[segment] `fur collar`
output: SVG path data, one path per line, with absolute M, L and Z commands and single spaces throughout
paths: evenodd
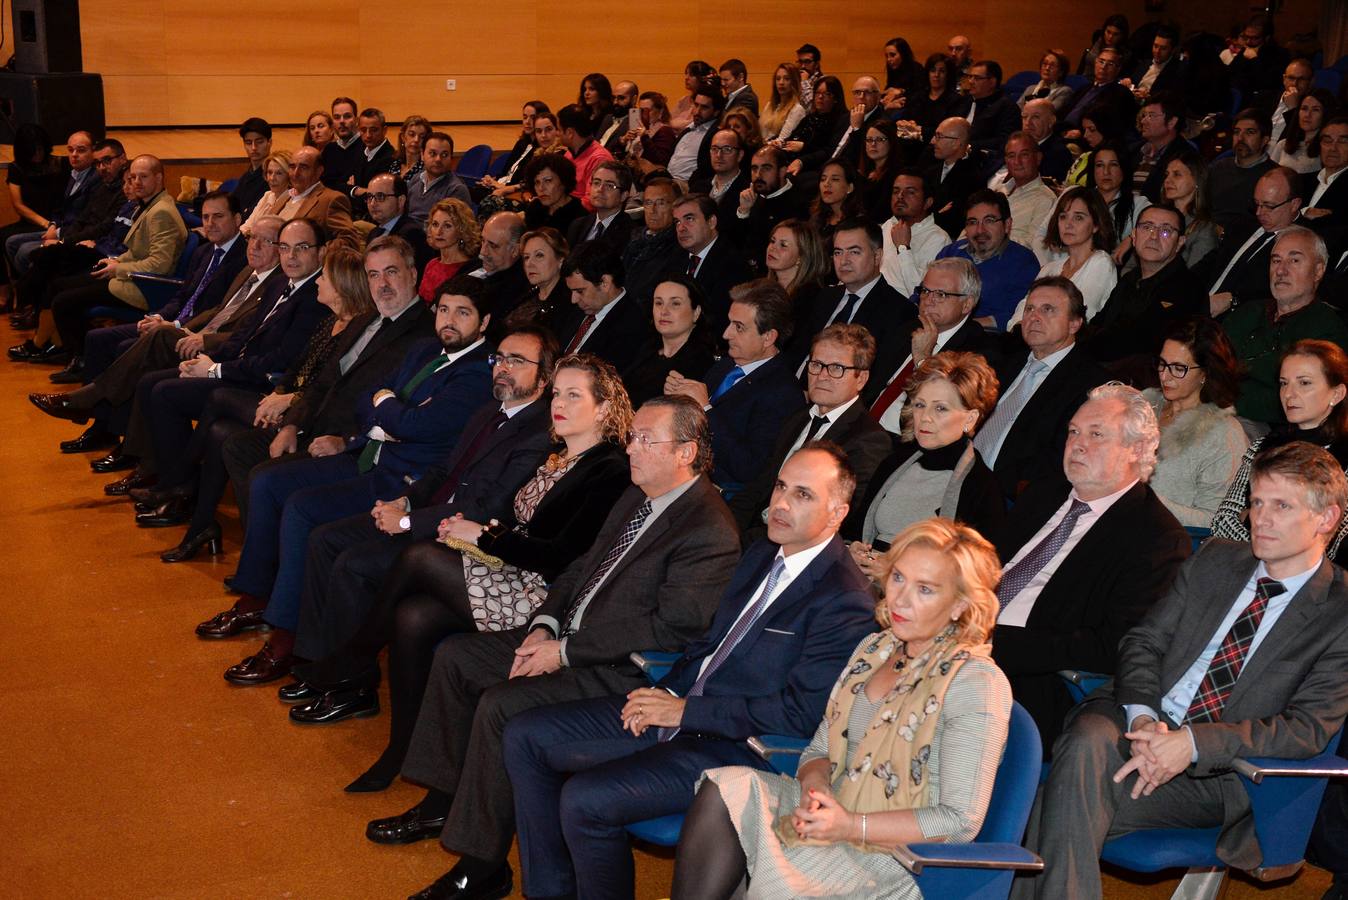
M 1206 437 L 1214 428 L 1224 428 L 1234 413 L 1210 403 L 1201 403 L 1197 407 L 1183 412 L 1165 429 L 1158 453 L 1158 459 L 1171 459 L 1183 456 Z M 1165 403 L 1164 397 L 1159 389 L 1151 388 L 1143 392 L 1159 418 Z

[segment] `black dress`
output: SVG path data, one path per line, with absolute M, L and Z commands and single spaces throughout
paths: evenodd
M 671 371 L 678 371 L 687 378 L 700 379 L 715 361 L 715 343 L 710 334 L 699 323 L 681 348 L 671 358 L 660 355 L 661 342 L 657 339 L 646 352 L 622 373 L 633 409 L 637 408 L 648 399 L 664 394 L 664 382 Z
M 531 230 L 544 227 L 556 228 L 561 234 L 565 235 L 571 223 L 587 214 L 580 200 L 572 195 L 562 206 L 550 212 L 537 198 L 525 206 L 525 220 L 526 228 Z
M 950 117 L 960 98 L 953 89 L 949 89 L 935 100 L 930 98 L 928 89 L 909 99 L 901 118 L 914 121 L 921 127 L 924 141 L 930 141 L 941 121 Z

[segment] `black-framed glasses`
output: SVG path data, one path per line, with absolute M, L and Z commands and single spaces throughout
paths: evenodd
M 382 203 L 392 199 L 396 198 L 397 194 L 368 192 L 365 194 L 367 201 L 372 201 L 378 203 Z
M 1169 239 L 1180 233 L 1178 229 L 1169 225 L 1158 224 L 1153 222 L 1140 222 L 1135 225 L 1135 231 L 1146 234 L 1154 234 L 1163 239 Z
M 1170 362 L 1158 356 L 1156 362 L 1158 372 L 1163 371 L 1168 371 L 1171 376 L 1177 379 L 1184 379 L 1191 370 L 1204 368 L 1198 365 L 1188 365 L 1176 362 Z
M 317 245 L 304 242 L 293 244 L 289 244 L 278 241 L 274 241 L 272 244 L 278 251 L 281 255 L 287 255 L 293 253 L 303 253 L 317 249 Z
M 970 217 L 965 220 L 965 228 L 973 227 L 981 223 L 985 227 L 990 228 L 1001 222 L 1005 221 L 1005 217 L 993 215 L 989 215 L 981 218 Z
M 967 293 L 946 291 L 938 289 L 933 289 L 929 288 L 924 285 L 918 285 L 917 292 L 920 299 L 930 297 L 933 301 L 942 302 L 952 298 L 963 298 L 968 296 Z
M 860 367 L 854 366 L 850 366 L 838 363 L 827 363 L 814 359 L 809 359 L 806 366 L 808 374 L 817 375 L 822 372 L 826 372 L 830 378 L 838 379 L 842 378 L 847 371 L 856 370 L 860 370 Z
M 490 366 L 499 366 L 506 369 L 513 369 L 527 364 L 532 365 L 538 365 L 539 361 L 526 358 L 517 354 L 505 354 L 493 353 L 488 355 L 487 360 Z
M 1255 201 L 1251 207 L 1251 212 L 1256 213 L 1260 211 L 1268 212 L 1272 212 L 1298 198 L 1290 196 L 1277 204 Z

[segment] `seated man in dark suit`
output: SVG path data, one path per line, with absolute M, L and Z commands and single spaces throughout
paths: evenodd
M 646 683 L 628 655 L 640 649 L 681 652 L 709 626 L 720 594 L 731 578 L 739 553 L 738 535 L 727 509 L 706 474 L 711 450 L 706 418 L 696 403 L 676 396 L 650 400 L 636 413 L 629 448 L 633 485 L 614 508 L 589 550 L 550 585 L 547 599 L 524 628 L 449 637 L 437 649 L 427 691 L 403 771 L 405 778 L 430 787 L 428 795 L 404 814 L 370 822 L 366 837 L 378 843 L 404 843 L 440 835 L 442 846 L 461 856 L 453 870 L 422 894 L 427 897 L 454 896 L 455 884 L 472 897 L 508 894 L 512 875 L 506 860 L 514 832 L 512 790 L 503 765 L 502 732 L 509 718 L 527 710 L 574 700 L 624 694 Z
M 1008 97 L 1001 88 L 1002 68 L 998 62 L 991 60 L 979 60 L 969 67 L 968 75 L 970 88 L 968 98 L 955 107 L 954 114 L 966 119 L 970 125 L 969 142 L 973 148 L 994 157 L 1002 153 L 1007 138 L 1020 126 L 1020 111 L 1015 99 Z
M 581 243 L 562 264 L 561 275 L 571 295 L 571 301 L 583 314 L 573 334 L 560 336 L 567 354 L 584 351 L 600 356 L 620 371 L 629 366 L 643 350 L 651 331 L 649 308 L 641 306 L 627 294 L 623 286 L 625 274 L 619 250 L 605 240 Z
M 631 896 L 634 869 L 624 826 L 632 822 L 687 811 L 703 769 L 742 764 L 765 770 L 768 765 L 747 747 L 744 739 L 766 733 L 807 737 L 817 725 L 833 681 L 860 640 L 875 630 L 873 594 L 836 534 L 855 486 L 846 458 L 833 443 L 807 442 L 775 471 L 766 539 L 748 549 L 725 591 L 709 632 L 690 646 L 658 686 L 521 713 L 507 724 L 504 743 L 505 761 L 515 799 L 525 895 L 538 896 L 560 892 L 591 896 Z
M 669 271 L 685 272 L 693 277 L 704 291 L 708 301 L 703 311 L 709 327 L 717 334 L 726 328 L 731 288 L 752 278 L 752 274 L 740 251 L 728 237 L 719 234 L 719 222 L 716 203 L 705 194 L 688 194 L 675 202 L 673 209 L 676 239 L 684 254 L 677 265 L 671 265 Z
M 510 212 L 495 213 L 483 223 L 479 253 L 481 267 L 468 274 L 482 280 L 487 288 L 489 303 L 495 311 L 487 336 L 489 342 L 498 343 L 505 332 L 505 322 L 510 313 L 529 296 L 530 287 L 523 270 L 521 241 L 524 231 L 524 218 L 522 214 Z
M 631 171 L 624 165 L 611 159 L 602 161 L 594 167 L 588 187 L 588 198 L 593 211 L 569 225 L 566 236 L 568 245 L 574 248 L 585 241 L 603 239 L 621 253 L 633 233 L 633 220 L 626 214 L 625 203 L 632 186 Z
M 970 194 L 986 185 L 982 172 L 982 154 L 972 152 L 969 142 L 969 124 L 964 118 L 952 117 L 942 121 L 933 134 L 930 145 L 934 159 L 926 174 L 932 188 L 932 210 L 938 224 L 954 239 L 958 239 L 963 229 L 963 214 L 966 201 Z
M 901 433 L 901 413 L 907 398 L 906 387 L 917 367 L 937 353 L 944 351 L 972 352 L 981 354 L 994 366 L 999 358 L 995 341 L 971 315 L 978 305 L 982 288 L 982 279 L 973 263 L 960 257 L 931 262 L 917 290 L 919 318 L 912 326 L 908 352 L 887 371 L 873 371 L 875 377 L 862 392 L 863 403 L 868 409 L 868 416 L 894 435 Z
M 1060 184 L 1064 183 L 1073 158 L 1064 141 L 1056 132 L 1057 114 L 1052 102 L 1045 97 L 1025 102 L 1021 117 L 1021 128 L 1038 143 L 1041 153 L 1040 174 Z
M 1150 56 L 1137 61 L 1133 69 L 1127 76 L 1127 86 L 1143 97 L 1163 91 L 1183 92 L 1185 77 L 1185 63 L 1179 55 L 1179 32 L 1172 26 L 1164 25 L 1158 27 L 1152 40 Z
M 1252 108 L 1246 108 L 1236 114 L 1231 131 L 1232 157 L 1213 161 L 1207 168 L 1209 214 L 1214 224 L 1219 227 L 1224 235 L 1247 235 L 1259 223 L 1251 209 L 1250 200 L 1260 177 L 1277 165 L 1268 156 L 1270 123 L 1266 115 Z
M 860 396 L 868 381 L 875 354 L 875 340 L 862 326 L 847 324 L 830 325 L 814 337 L 807 365 L 807 398 L 812 405 L 787 419 L 777 437 L 776 444 L 761 473 L 728 503 L 747 544 L 765 536 L 777 471 L 791 454 L 810 441 L 825 439 L 841 448 L 855 477 L 857 497 L 864 496 L 873 473 L 892 448 L 888 434 L 869 417 Z
M 798 334 L 789 354 L 798 378 L 804 376 L 804 357 L 811 337 L 835 322 L 863 325 L 875 338 L 877 347 L 874 371 L 893 372 L 916 315 L 916 309 L 908 298 L 901 296 L 881 275 L 885 236 L 879 225 L 863 219 L 844 219 L 833 234 L 832 256 L 834 272 L 841 286 L 825 290 L 816 295 L 813 309 L 807 312 L 808 329 L 805 334 Z
M 406 214 L 408 185 L 400 176 L 389 172 L 375 175 L 369 183 L 367 192 L 364 197 L 370 219 L 376 226 L 366 235 L 365 242 L 367 247 L 380 237 L 387 235 L 395 235 L 403 239 L 413 248 L 417 270 L 421 271 L 429 259 L 437 254 L 428 247 L 423 225 Z
M 353 439 L 344 436 L 320 452 L 267 467 L 250 478 L 246 538 L 232 586 L 242 595 L 232 608 L 234 614 L 264 608 L 264 620 L 273 626 L 270 641 L 225 673 L 226 680 L 239 685 L 263 684 L 290 672 L 308 538 L 315 526 L 368 510 L 375 501 L 402 495 L 408 483 L 449 452 L 459 438 L 467 418 L 490 394 L 489 354 L 482 332 L 492 311 L 483 305 L 481 282 L 460 276 L 442 286 L 435 306 L 437 338 L 425 341 L 408 353 L 401 369 L 361 405 L 361 433 Z M 395 284 L 404 299 L 417 291 L 411 249 L 397 237 L 386 237 L 387 243 L 367 253 L 367 267 Z
M 1005 330 L 1017 306 L 1038 274 L 1040 263 L 1030 248 L 1011 240 L 1013 223 L 1007 194 L 984 187 L 970 193 L 961 208 L 963 236 L 937 254 L 937 260 L 955 257 L 970 260 L 979 272 L 981 284 L 980 300 L 975 310 L 976 322 L 988 329 Z
M 380 109 L 372 107 L 361 111 L 358 118 L 357 132 L 360 138 L 361 150 L 358 167 L 344 190 L 351 200 L 353 215 L 357 218 L 368 218 L 365 196 L 368 192 L 369 181 L 376 175 L 389 171 L 395 152 L 387 137 L 387 128 L 384 114 Z
M 644 178 L 642 185 L 643 227 L 636 227 L 622 253 L 626 279 L 625 288 L 643 307 L 652 300 L 654 287 L 670 272 L 684 271 L 689 257 L 680 247 L 674 226 L 673 205 L 683 195 L 679 186 L 665 174 L 661 173 Z
M 997 407 L 974 439 L 976 448 L 997 477 L 1008 498 L 1015 498 L 1030 482 L 1057 477 L 1068 422 L 1090 389 L 1108 380 L 1107 373 L 1097 365 L 1075 341 L 1086 315 L 1082 293 L 1067 279 L 1055 276 L 1036 280 L 1030 288 L 1019 333 L 1009 334 L 1007 351 L 996 369 L 1001 388 Z
M 747 109 L 757 116 L 760 109 L 758 97 L 747 80 L 747 68 L 744 62 L 736 57 L 723 62 L 718 70 L 721 86 L 725 94 L 725 111 L 738 107 Z
M 1348 181 L 1340 177 L 1348 168 L 1348 117 L 1336 116 L 1324 124 L 1319 135 L 1321 168 L 1318 172 L 1302 174 L 1300 185 L 1302 204 L 1301 216 L 1305 224 L 1317 231 L 1332 246 L 1341 251 L 1348 248 L 1344 246 L 1344 237 L 1348 230 Z
M 1004 567 L 998 594 L 1001 607 L 994 639 L 994 658 L 1010 680 L 1014 696 L 1034 717 L 1046 746 L 1050 748 L 1073 701 L 1057 671 L 1068 669 L 1113 674 L 1119 640 L 1167 590 L 1178 566 L 1190 554 L 1191 538 L 1146 483 L 1154 467 L 1160 433 L 1151 407 L 1136 389 L 1118 383 L 1096 387 L 1070 420 L 1062 469 L 1067 481 L 1045 480 L 1021 496 L 994 541 Z
M 1297 220 L 1302 204 L 1297 172 L 1284 167 L 1275 167 L 1259 178 L 1254 189 L 1253 204 L 1258 226 L 1246 234 L 1226 234 L 1216 249 L 1207 255 L 1195 269 L 1195 276 L 1204 286 L 1209 296 L 1209 307 L 1212 317 L 1221 317 L 1242 303 L 1265 299 L 1269 294 L 1268 263 L 1275 236 Z
M 731 234 L 737 226 L 736 214 L 741 194 L 750 184 L 750 179 L 742 164 L 745 152 L 744 146 L 739 134 L 731 129 L 725 128 L 714 132 L 709 145 L 710 167 L 706 173 L 695 174 L 689 181 L 689 193 L 704 194 L 711 198 L 716 205 L 716 217 L 719 228 Z
M 1131 90 L 1118 83 L 1121 76 L 1122 54 L 1118 49 L 1104 46 L 1095 58 L 1093 72 L 1094 82 L 1077 89 L 1068 101 L 1066 114 L 1058 126 L 1066 139 L 1080 138 L 1081 116 L 1088 110 L 1099 107 L 1096 113 L 1102 115 L 1106 111 L 1127 130 L 1131 129 L 1135 114 L 1135 103 Z
M 765 279 L 738 292 L 730 307 L 729 323 L 723 335 L 728 344 L 728 353 L 699 380 L 673 370 L 667 378 L 664 393 L 687 396 L 706 409 L 712 432 L 714 469 L 710 476 L 728 500 L 759 476 L 785 420 L 805 406 L 789 362 L 780 351 L 790 337 L 793 324 L 792 308 L 783 288 Z
M 764 257 L 773 229 L 783 220 L 807 217 L 811 195 L 810 191 L 794 182 L 786 175 L 784 154 L 777 146 L 767 143 L 753 155 L 749 169 L 750 185 L 740 192 L 734 220 L 723 220 L 726 227 L 733 225 L 746 260 L 756 271 L 763 271 Z
M 1100 897 L 1099 857 L 1103 840 L 1146 828 L 1220 828 L 1215 853 L 1230 867 L 1249 870 L 1261 864 L 1261 853 L 1247 794 L 1231 765 L 1236 759 L 1254 757 L 1306 758 L 1322 751 L 1348 715 L 1348 588 L 1343 571 L 1326 559 L 1325 550 L 1348 506 L 1348 486 L 1341 468 L 1326 450 L 1296 441 L 1255 457 L 1251 481 L 1251 544 L 1211 539 L 1181 568 L 1171 588 L 1119 645 L 1117 677 L 1074 711 L 1054 749 L 1054 764 L 1030 819 L 1026 845 L 1043 856 L 1046 869 L 1036 877 L 1017 879 L 1016 898 Z

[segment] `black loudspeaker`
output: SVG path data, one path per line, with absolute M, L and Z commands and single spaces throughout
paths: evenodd
M 78 130 L 88 131 L 96 142 L 105 135 L 105 116 L 102 80 L 99 74 L 60 74 L 40 75 L 0 73 L 0 143 L 13 143 L 15 130 L 20 124 L 32 122 L 42 125 L 56 144 L 62 144 L 71 133 Z
M 12 16 L 15 44 L 15 72 L 35 74 L 78 72 L 82 71 L 82 57 L 78 0 L 12 0 Z

